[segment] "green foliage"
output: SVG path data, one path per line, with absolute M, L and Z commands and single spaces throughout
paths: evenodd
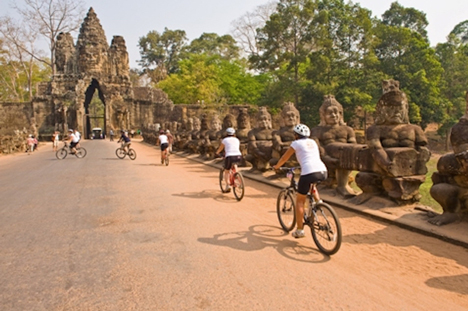
M 265 81 L 269 80 L 266 75 L 254 76 L 246 71 L 245 65 L 238 61 L 228 61 L 217 55 L 213 56 L 202 54 L 190 54 L 187 58 L 179 62 L 180 68 L 178 72 L 171 75 L 166 79 L 157 85 L 166 92 L 175 103 L 184 103 L 188 104 L 203 103 L 216 105 L 227 104 L 243 104 L 248 103 L 255 104 L 259 99 L 263 90 Z
M 414 108 L 411 112 L 411 123 L 420 123 L 424 128 L 426 124 L 433 122 L 440 122 L 444 117 L 445 113 L 439 104 L 441 101 L 440 86 L 443 69 L 435 54 L 434 50 L 430 48 L 428 42 L 418 33 L 406 28 L 391 26 L 380 23 L 376 28 L 376 34 L 380 41 L 376 48 L 377 54 L 380 61 L 380 71 L 387 76 L 400 81 L 400 87 L 406 92 L 411 108 L 413 102 L 420 110 L 418 113 Z
M 180 59 L 181 53 L 186 44 L 187 39 L 185 31 L 181 30 L 170 30 L 166 28 L 162 34 L 156 31 L 151 31 L 145 36 L 140 38 L 138 43 L 140 50 L 141 60 L 138 62 L 143 69 L 152 79 L 155 82 L 163 80 L 168 74 L 176 72 L 178 68 L 178 63 Z
M 382 16 L 382 20 L 383 24 L 396 27 L 403 28 L 407 28 L 414 32 L 419 33 L 423 38 L 427 40 L 427 33 L 426 28 L 428 25 L 426 14 L 414 8 L 406 8 L 402 6 L 397 2 L 392 2 L 390 9 L 385 12 Z
M 218 55 L 222 58 L 228 60 L 239 59 L 239 48 L 236 44 L 236 42 L 232 36 L 228 35 L 220 36 L 214 33 L 203 33 L 199 38 L 194 40 L 186 47 L 185 46 L 184 52 L 190 54 L 204 54 L 212 56 L 214 55 Z

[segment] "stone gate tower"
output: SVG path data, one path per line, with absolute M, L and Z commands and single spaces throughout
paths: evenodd
M 90 8 L 80 28 L 78 39 L 75 46 L 71 33 L 60 33 L 55 40 L 57 44 L 55 65 L 56 73 L 50 82 L 39 85 L 38 94 L 33 101 L 35 123 L 44 130 L 51 128 L 65 132 L 69 128 L 76 128 L 89 138 L 90 133 L 90 119 L 95 117 L 89 109 L 93 96 L 96 91 L 104 107 L 104 115 L 97 116 L 104 119 L 104 132 L 108 133 L 110 129 L 144 129 L 156 123 L 162 124 L 169 120 L 173 108 L 173 104 L 164 92 L 158 89 L 146 87 L 133 87 L 129 77 L 129 59 L 124 38 L 120 36 L 114 36 L 109 47 L 104 31 L 94 10 Z

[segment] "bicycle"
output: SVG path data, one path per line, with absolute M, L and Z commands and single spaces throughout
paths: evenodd
M 244 185 L 245 185 L 243 176 L 242 176 L 241 172 L 237 171 L 236 165 L 232 165 L 230 170 L 229 171 L 229 184 L 231 187 L 234 193 L 235 198 L 239 201 L 244 197 L 245 188 Z M 224 176 L 224 168 L 221 168 L 219 174 L 219 183 L 222 193 L 227 193 L 226 188 L 227 185 Z
M 333 208 L 328 204 L 322 201 L 316 202 L 314 198 L 309 191 L 304 207 L 304 224 L 310 227 L 313 239 L 316 245 L 321 252 L 327 255 L 334 255 L 339 249 L 342 242 L 342 231 L 339 219 Z M 296 224 L 295 197 L 297 190 L 297 184 L 295 178 L 294 171 L 300 167 L 294 167 L 290 168 L 282 167 L 280 170 L 287 171 L 286 176 L 290 181 L 290 185 L 279 192 L 277 200 L 277 214 L 281 227 L 287 232 L 293 230 Z
M 73 154 L 78 158 L 84 158 L 87 154 L 87 152 L 85 148 L 77 146 L 75 147 L 76 151 L 75 153 L 72 152 L 70 147 L 68 143 L 66 142 L 64 142 L 64 146 L 56 152 L 56 155 L 57 159 L 61 160 L 66 158 L 68 154 L 68 153 Z
M 137 155 L 135 150 L 131 148 L 128 148 L 128 152 L 126 149 L 122 144 L 121 147 L 117 148 L 116 151 L 116 156 L 120 159 L 124 159 L 128 154 L 128 156 L 131 160 L 135 160 Z

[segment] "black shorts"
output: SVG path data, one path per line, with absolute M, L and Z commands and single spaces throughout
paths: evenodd
M 78 142 L 74 143 L 76 142 L 71 142 L 70 144 L 70 148 L 73 148 L 77 146 Z
M 225 157 L 224 162 L 224 169 L 227 170 L 231 169 L 232 164 L 241 162 L 242 158 L 242 156 L 227 156 L 229 157 Z
M 310 191 L 311 184 L 317 183 L 326 180 L 328 176 L 328 174 L 325 170 L 324 172 L 316 172 L 309 174 L 305 175 L 301 175 L 298 184 L 298 193 L 305 195 Z
M 161 151 L 163 151 L 167 149 L 169 145 L 168 143 L 164 143 L 160 145 Z

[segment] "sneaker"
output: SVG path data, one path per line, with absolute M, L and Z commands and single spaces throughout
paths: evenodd
M 299 229 L 297 230 L 293 232 L 292 231 L 292 236 L 295 238 L 301 238 L 305 237 L 305 235 L 304 230 L 299 230 Z
M 229 185 L 227 185 L 225 189 L 225 191 L 226 193 L 231 191 L 231 186 Z

